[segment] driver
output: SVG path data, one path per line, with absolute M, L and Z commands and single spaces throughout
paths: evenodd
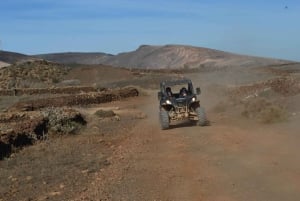
M 167 86 L 166 91 L 168 97 L 172 97 L 173 95 L 173 94 L 170 87 L 168 87 Z

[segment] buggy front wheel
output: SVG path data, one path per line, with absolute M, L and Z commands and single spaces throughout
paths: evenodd
M 198 119 L 197 124 L 197 125 L 202 126 L 207 126 L 208 124 L 208 122 L 205 111 L 203 107 L 199 107 L 195 109 L 195 111 L 197 114 Z
M 159 113 L 161 128 L 163 130 L 165 130 L 169 128 L 170 121 L 169 118 L 168 112 L 164 109 L 162 108 Z

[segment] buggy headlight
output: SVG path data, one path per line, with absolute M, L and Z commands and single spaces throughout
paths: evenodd
M 196 101 L 196 98 L 194 96 L 192 99 L 192 102 Z
M 166 104 L 171 104 L 173 103 L 169 100 L 166 100 Z

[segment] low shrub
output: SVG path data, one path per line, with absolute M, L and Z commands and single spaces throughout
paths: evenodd
M 287 120 L 288 114 L 287 116 L 287 111 L 282 107 L 274 103 L 263 98 L 257 98 L 253 99 L 249 99 L 248 101 L 244 103 L 244 110 L 242 111 L 242 115 L 246 117 L 251 119 L 255 119 L 260 122 L 263 123 L 274 123 L 283 121 Z
M 101 118 L 105 118 L 114 117 L 116 114 L 111 110 L 99 110 L 95 112 L 95 115 Z
M 78 132 L 86 122 L 80 113 L 76 111 L 72 110 L 66 110 L 59 108 L 49 108 L 43 111 L 43 113 L 44 117 L 48 119 L 48 125 L 47 125 L 49 132 L 61 134 L 74 134 Z

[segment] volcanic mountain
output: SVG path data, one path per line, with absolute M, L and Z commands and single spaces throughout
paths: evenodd
M 168 68 L 172 69 L 175 68 L 188 68 L 211 67 L 222 67 L 239 66 L 244 67 L 259 66 L 263 66 L 267 65 L 274 64 L 286 63 L 286 61 L 275 59 L 257 57 L 241 55 L 226 52 L 207 48 L 195 47 L 191 46 L 175 45 L 156 46 L 142 45 L 137 50 L 130 52 L 125 53 L 121 53 L 115 56 L 109 58 L 104 61 L 104 64 L 131 68 L 163 69 Z
M 118 67 L 132 68 L 149 69 L 179 69 L 212 68 L 235 67 L 252 67 L 265 66 L 277 64 L 290 63 L 287 61 L 277 59 L 258 57 L 236 54 L 213 49 L 182 45 L 167 45 L 161 46 L 143 45 L 131 52 L 126 52 L 114 55 L 103 53 L 88 53 L 72 52 L 47 54 L 31 55 L 31 56 L 10 52 L 0 51 L 0 61 L 8 63 L 14 63 L 20 61 L 31 59 L 42 59 L 58 63 L 69 64 L 83 64 L 87 65 L 100 64 L 108 65 Z

